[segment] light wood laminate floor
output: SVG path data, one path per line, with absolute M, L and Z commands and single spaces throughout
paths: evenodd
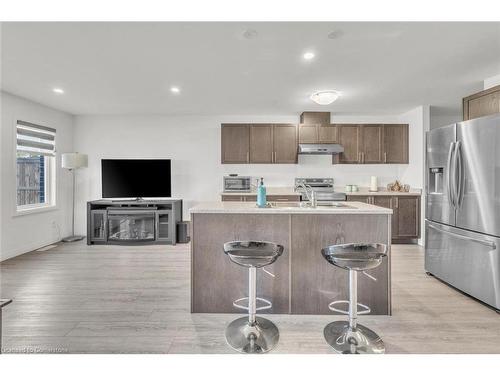
M 3 312 L 3 351 L 9 353 L 23 352 L 46 353 L 234 353 L 225 343 L 224 328 L 237 315 L 219 314 L 190 314 L 190 266 L 189 245 L 132 247 L 110 246 L 87 246 L 82 242 L 70 244 L 61 244 L 48 251 L 29 253 L 0 263 L 1 297 L 15 299 Z M 500 353 L 500 315 L 423 272 L 423 249 L 415 245 L 394 245 L 392 256 L 392 284 L 393 316 L 362 316 L 359 321 L 379 333 L 385 342 L 388 353 Z M 280 330 L 280 343 L 273 353 L 334 353 L 323 339 L 323 328 L 328 322 L 344 318 L 338 316 L 270 315 Z

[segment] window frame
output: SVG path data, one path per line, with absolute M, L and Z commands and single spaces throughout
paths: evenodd
M 53 156 L 49 156 L 45 155 L 45 202 L 41 203 L 22 205 L 17 205 L 17 178 L 13 179 L 14 190 L 13 203 L 14 208 L 13 211 L 13 216 L 17 216 L 54 210 L 58 209 L 57 202 L 57 167 L 56 163 L 57 159 L 57 153 Z M 13 167 L 14 175 L 17 175 L 17 119 L 15 119 L 13 126 Z M 35 124 L 38 121 L 29 121 Z

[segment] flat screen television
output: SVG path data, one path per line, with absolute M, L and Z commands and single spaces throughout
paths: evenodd
M 102 198 L 158 198 L 171 197 L 171 159 L 101 159 L 102 185 Z

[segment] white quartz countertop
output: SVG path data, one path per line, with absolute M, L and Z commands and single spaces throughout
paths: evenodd
M 421 196 L 421 189 L 412 189 L 408 192 L 389 191 L 385 188 L 379 188 L 379 190 L 375 192 L 370 191 L 368 187 L 358 187 L 359 190 L 356 192 L 345 192 L 345 188 L 346 187 L 336 187 L 335 190 L 340 192 L 344 192 L 349 196 L 363 195 L 361 196 L 370 195 L 378 195 L 376 196 L 384 195 L 388 195 L 393 196 L 397 195 L 410 196 Z
M 249 214 L 392 214 L 392 210 L 385 208 L 360 202 L 338 202 L 340 206 L 318 206 L 314 208 L 306 207 L 301 207 L 297 204 L 293 202 L 277 203 L 271 207 L 267 208 L 258 208 L 254 202 L 214 202 L 203 202 L 193 207 L 189 210 L 191 214 L 204 213 Z
M 359 190 L 356 192 L 346 192 L 344 186 L 335 186 L 334 190 L 337 192 L 344 192 L 347 196 L 381 195 L 396 195 L 417 196 L 421 196 L 421 189 L 412 189 L 408 192 L 403 192 L 389 191 L 385 188 L 379 187 L 379 190 L 375 192 L 369 191 L 369 187 L 358 187 Z M 266 195 L 290 195 L 297 196 L 301 193 L 295 192 L 293 187 L 278 187 L 266 186 Z M 221 195 L 253 196 L 257 194 L 255 188 L 250 192 L 222 192 Z

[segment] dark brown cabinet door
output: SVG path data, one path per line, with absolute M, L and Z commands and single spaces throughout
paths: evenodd
M 318 143 L 318 126 L 314 125 L 309 125 L 299 124 L 299 143 Z
M 339 163 L 350 164 L 357 164 L 361 162 L 360 147 L 360 127 L 357 125 L 337 125 L 337 129 L 338 141 L 344 148 L 344 152 L 339 154 Z
M 326 125 L 330 124 L 330 112 L 303 112 L 300 116 L 300 122 L 301 124 L 312 125 Z
M 481 117 L 486 116 L 500 112 L 500 91 L 499 91 L 470 100 L 468 103 L 469 109 L 469 119 L 472 119 Z
M 221 162 L 224 164 L 244 164 L 249 162 L 249 126 L 242 124 L 222 124 L 221 131 Z
M 420 235 L 420 197 L 416 196 L 395 196 L 394 199 L 395 203 L 394 205 L 397 211 L 397 228 L 396 233 L 393 233 L 393 237 L 402 238 L 418 238 Z
M 336 126 L 332 125 L 326 125 L 324 126 L 318 126 L 318 142 L 321 143 L 336 143 L 337 141 L 337 130 Z
M 408 124 L 387 124 L 383 126 L 384 153 L 383 156 L 383 163 L 408 164 L 409 160 L 408 129 Z
M 273 125 L 250 125 L 250 144 L 249 157 L 250 163 L 262 164 L 263 163 L 273 163 Z
M 347 197 L 347 201 L 353 201 L 367 203 L 371 203 L 370 196 L 358 195 L 348 195 Z
M 482 91 L 467 97 L 463 99 L 463 119 L 466 120 L 477 118 L 490 115 L 497 113 L 500 113 L 500 85 Z
M 273 125 L 273 138 L 274 144 L 273 151 L 274 149 L 273 162 L 275 163 L 292 164 L 297 163 L 297 150 L 298 146 L 297 137 L 297 126 L 292 124 Z
M 393 209 L 392 221 L 391 222 L 392 236 L 393 238 L 397 236 L 397 226 L 398 228 L 397 212 L 394 208 L 394 203 L 395 197 L 389 196 L 385 196 L 382 195 L 378 196 L 373 196 L 372 199 L 372 204 L 382 207 L 386 208 Z
M 227 195 L 222 195 L 222 201 L 244 201 L 244 197 L 240 195 L 229 195 L 225 194 Z
M 381 125 L 373 125 L 361 125 L 360 144 L 361 159 L 361 163 L 366 164 L 378 164 L 383 163 L 383 129 Z

